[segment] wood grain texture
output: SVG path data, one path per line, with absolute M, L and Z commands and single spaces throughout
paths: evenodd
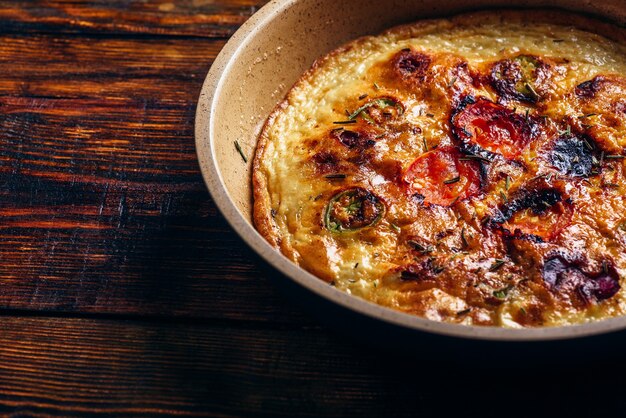
M 549 371 L 533 368 L 520 370 L 512 363 L 505 367 L 483 364 L 451 367 L 441 360 L 381 355 L 320 331 L 303 328 L 265 328 L 222 325 L 100 321 L 84 319 L 47 319 L 16 317 L 0 319 L 0 412 L 17 416 L 109 416 L 320 417 L 405 417 L 479 416 L 483 417 L 548 416 L 605 416 L 626 407 L 622 384 L 623 367 L 599 363 L 593 367 L 555 366 Z M 601 387 L 602 397 L 590 388 L 590 383 Z M 601 373 L 606 366 L 612 373 Z
M 64 0 L 51 1 L 43 0 L 21 0 L 17 1 L 0 1 L 0 33 L 15 33 L 36 32 L 90 34 L 138 34 L 154 36 L 177 36 L 224 37 L 231 36 L 234 30 L 269 0 L 104 0 L 90 1 Z
M 193 131 L 196 101 L 205 75 L 225 41 L 202 39 L 173 39 L 61 37 L 53 35 L 0 35 L 0 184 L 0 306 L 13 309 L 149 315 L 176 315 L 196 317 L 286 321 L 303 319 L 283 303 L 267 279 L 272 273 L 244 246 L 219 215 L 204 186 L 196 160 Z

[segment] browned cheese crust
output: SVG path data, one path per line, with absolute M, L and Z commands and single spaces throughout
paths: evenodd
M 626 143 L 626 30 L 609 24 L 566 12 L 534 10 L 481 12 L 396 27 L 376 37 L 359 38 L 316 61 L 272 113 L 260 136 L 253 165 L 254 223 L 268 242 L 296 263 L 334 286 L 370 301 L 435 320 L 467 324 L 515 327 L 564 325 L 622 315 L 626 309 L 623 281 L 626 273 L 626 187 L 624 158 Z

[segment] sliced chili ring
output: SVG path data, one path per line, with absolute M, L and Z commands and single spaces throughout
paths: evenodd
M 544 64 L 536 57 L 529 55 L 520 55 L 512 59 L 508 59 L 496 62 L 493 66 L 491 72 L 491 82 L 494 87 L 503 98 L 513 98 L 532 103 L 537 102 L 540 98 L 537 83 L 540 69 Z
M 464 143 L 470 145 L 476 145 L 483 149 L 494 153 L 498 153 L 508 159 L 513 159 L 519 155 L 539 132 L 539 127 L 537 123 L 532 117 L 519 115 L 512 110 L 483 98 L 481 98 L 474 102 L 466 100 L 452 117 L 452 125 L 455 136 Z
M 380 221 L 386 210 L 384 203 L 373 193 L 361 187 L 354 187 L 340 192 L 334 195 L 328 203 L 324 212 L 324 224 L 327 229 L 332 232 L 337 232 L 352 231 L 373 226 Z
M 413 193 L 417 193 L 424 197 L 424 204 L 431 204 L 449 206 L 458 200 L 462 200 L 478 194 L 481 188 L 481 176 L 480 163 L 475 160 L 463 160 L 463 154 L 455 147 L 449 146 L 435 149 L 424 154 L 417 158 L 406 171 L 403 178 L 410 186 Z
M 373 124 L 379 124 L 396 119 L 403 115 L 405 110 L 401 102 L 391 97 L 380 97 L 369 101 L 354 111 L 348 118 L 350 121 L 360 117 Z

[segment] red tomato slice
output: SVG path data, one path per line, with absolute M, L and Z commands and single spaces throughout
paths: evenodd
M 480 192 L 480 167 L 478 162 L 474 160 L 463 161 L 463 154 L 455 147 L 450 146 L 435 149 L 422 155 L 415 160 L 404 174 L 404 179 L 411 187 L 413 191 L 423 196 L 425 204 L 431 204 L 449 206 L 456 201 L 476 195 Z
M 535 120 L 530 116 L 526 117 L 518 114 L 512 110 L 481 97 L 478 101 L 469 104 L 459 112 L 453 116 L 452 122 L 455 135 L 462 141 L 475 144 L 488 151 L 501 154 L 508 159 L 513 159 L 521 153 L 531 141 L 538 131 L 538 126 Z
M 502 224 L 503 228 L 509 231 L 514 235 L 532 235 L 540 238 L 545 241 L 550 241 L 555 237 L 566 227 L 571 223 L 571 219 L 573 214 L 571 205 L 561 202 L 559 202 L 541 214 L 535 214 L 529 209 L 515 213 L 508 221 Z

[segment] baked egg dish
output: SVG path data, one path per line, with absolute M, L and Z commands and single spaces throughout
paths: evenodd
M 350 42 L 316 61 L 292 88 L 267 121 L 259 138 L 253 166 L 254 223 L 266 240 L 295 263 L 341 291 L 387 307 L 433 320 L 472 325 L 515 327 L 555 326 L 582 323 L 623 315 L 626 310 L 626 180 L 626 29 L 567 12 L 535 10 L 479 12 L 446 19 L 424 20 Z

